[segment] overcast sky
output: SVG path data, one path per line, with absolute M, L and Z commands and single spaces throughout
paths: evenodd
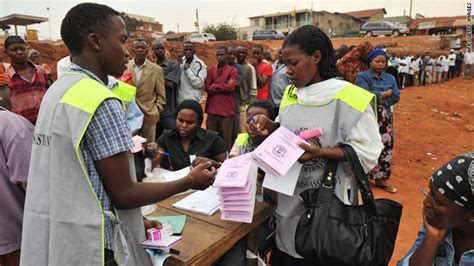
M 164 31 L 177 31 L 179 26 L 179 31 L 194 31 L 195 9 L 198 8 L 201 27 L 206 25 L 224 22 L 229 23 L 234 23 L 238 26 L 249 26 L 249 21 L 248 17 L 262 14 L 287 11 L 295 9 L 312 8 L 317 11 L 324 10 L 331 12 L 346 12 L 358 10 L 377 8 L 385 8 L 388 16 L 398 16 L 403 15 L 404 10 L 409 13 L 410 0 L 337 0 L 313 1 L 249 0 L 228 1 L 222 0 L 207 1 L 197 0 L 125 0 L 103 1 L 99 0 L 95 2 L 108 5 L 117 10 L 135 14 L 154 17 L 157 22 L 164 24 Z M 37 16 L 48 17 L 47 7 L 50 7 L 51 32 L 53 39 L 60 39 L 59 31 L 61 22 L 67 11 L 76 4 L 88 1 L 74 1 L 70 0 L 50 1 L 35 0 L 31 1 L 21 0 L 0 0 L 0 17 L 6 16 L 13 13 Z M 471 1 L 461 0 L 413 0 L 412 16 L 418 13 L 428 17 L 439 16 L 457 16 L 466 14 L 466 3 Z M 47 23 L 37 24 L 30 27 L 39 30 L 40 39 L 49 38 L 49 24 Z M 24 33 L 25 27 L 18 27 L 20 34 Z M 9 33 L 14 33 L 12 29 Z

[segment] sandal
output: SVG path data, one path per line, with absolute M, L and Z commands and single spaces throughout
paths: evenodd
M 380 183 L 376 182 L 375 185 L 375 187 L 377 187 L 381 188 L 387 192 L 392 193 L 396 193 L 397 191 L 397 189 L 391 185 L 387 183 L 383 182 L 385 183 Z

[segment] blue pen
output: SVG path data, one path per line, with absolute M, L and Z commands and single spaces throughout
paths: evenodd
M 252 122 L 253 123 L 255 123 L 255 120 L 253 115 L 251 114 L 249 115 Z
M 229 153 L 230 152 L 226 151 L 226 159 L 229 159 Z
M 167 156 L 170 156 L 170 154 L 164 151 L 157 150 L 159 151 L 157 152 Z

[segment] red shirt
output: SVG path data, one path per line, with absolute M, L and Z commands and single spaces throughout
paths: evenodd
M 206 112 L 209 114 L 213 114 L 223 116 L 231 116 L 235 115 L 235 95 L 234 91 L 237 86 L 237 78 L 238 74 L 235 68 L 226 64 L 222 67 L 214 66 L 208 69 L 205 84 L 205 90 L 208 94 L 206 102 Z
M 268 63 L 264 61 L 263 60 L 260 64 L 259 62 L 258 68 L 257 70 L 259 75 L 265 75 L 269 77 L 268 81 L 267 81 L 263 87 L 258 87 L 258 92 L 257 99 L 268 99 L 269 93 L 269 85 L 271 80 L 272 72 L 272 66 Z
M 51 84 L 44 69 L 40 66 L 29 63 L 33 68 L 34 72 L 31 82 L 20 76 L 11 64 L 6 71 L 6 73 L 10 79 L 8 85 L 11 91 L 12 111 L 24 117 L 33 124 L 35 124 L 37 119 L 41 102 L 46 91 Z

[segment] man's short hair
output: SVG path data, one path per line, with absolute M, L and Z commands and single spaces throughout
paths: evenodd
M 189 44 L 193 46 L 194 48 L 194 43 L 190 41 L 185 41 L 183 44 L 183 46 L 187 44 Z
M 163 41 L 159 39 L 154 39 L 152 43 L 152 47 L 154 47 L 156 45 L 160 45 L 164 47 L 164 41 Z
M 146 44 L 147 48 L 148 46 L 148 44 L 145 39 L 139 38 L 134 40 L 133 40 L 132 44 L 132 48 L 136 43 L 142 43 L 142 42 Z
M 64 18 L 61 25 L 61 36 L 64 42 L 71 52 L 72 53 L 78 53 L 82 51 L 86 42 L 87 36 L 92 33 L 106 34 L 105 31 L 107 30 L 109 19 L 113 16 L 118 16 L 120 15 L 116 10 L 104 5 L 93 3 L 83 3 L 77 5 L 70 9 Z
M 224 53 L 228 53 L 228 51 L 227 47 L 223 46 L 219 46 L 216 48 L 216 52 L 218 50 L 222 50 L 226 52 Z
M 7 37 L 4 42 L 5 51 L 6 50 L 7 50 L 9 46 L 17 43 L 21 43 L 26 45 L 26 42 L 19 36 L 12 35 L 12 36 Z

